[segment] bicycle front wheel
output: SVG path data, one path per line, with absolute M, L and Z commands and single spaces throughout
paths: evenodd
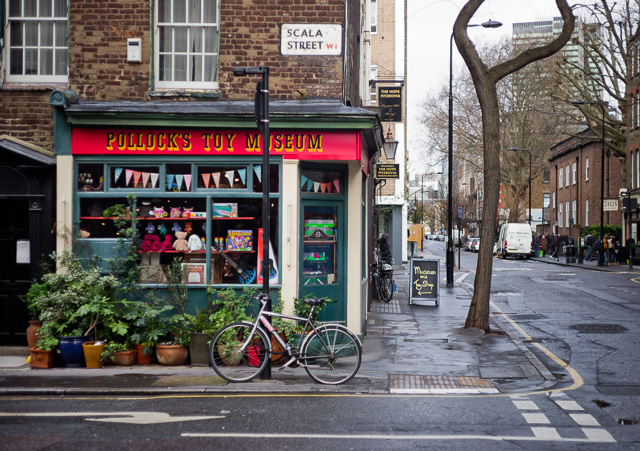
M 302 345 L 300 358 L 309 376 L 317 382 L 323 384 L 335 385 L 345 383 L 352 379 L 358 371 L 361 364 L 362 354 L 361 344 L 356 336 L 344 326 L 338 325 L 326 325 L 318 328 L 307 336 Z
M 244 323 L 232 323 L 219 330 L 210 343 L 209 352 L 210 363 L 215 372 L 224 379 L 230 382 L 246 382 L 250 381 L 259 375 L 267 364 L 270 353 L 269 341 L 262 330 L 257 329 L 252 333 L 253 325 Z

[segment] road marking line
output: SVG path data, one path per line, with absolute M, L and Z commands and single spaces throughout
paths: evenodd
M 581 443 L 616 442 L 609 434 L 591 434 L 592 438 L 550 438 L 531 436 L 506 436 L 484 435 L 378 435 L 352 434 L 324 434 L 272 433 L 268 434 L 262 433 L 240 433 L 232 432 L 230 433 L 182 433 L 181 437 L 224 438 L 241 439 L 246 438 L 269 439 L 323 439 L 352 440 L 441 440 L 461 441 L 463 440 L 474 441 L 482 440 L 503 442 L 518 441 L 534 441 L 539 442 L 548 441 Z
M 545 414 L 541 413 L 525 413 L 523 412 L 522 414 L 526 421 L 530 424 L 550 424 L 550 421 Z
M 531 427 L 532 431 L 537 438 L 545 439 L 550 440 L 554 440 L 561 439 L 561 437 L 555 428 L 549 427 Z
M 532 401 L 516 401 L 514 400 L 513 402 L 516 407 L 520 410 L 539 410 L 538 406 Z
M 9 417 L 106 417 L 110 418 L 84 418 L 89 421 L 137 424 L 154 424 L 163 423 L 217 419 L 226 418 L 223 416 L 194 416 L 172 417 L 169 414 L 161 412 L 150 412 L 40 412 L 20 413 L 12 412 L 8 413 L 4 412 L 0 412 L 0 417 L 4 416 Z
M 600 424 L 592 415 L 588 414 L 569 414 L 570 416 L 578 425 L 583 426 L 600 426 Z
M 617 442 L 605 429 L 597 428 L 599 429 L 582 428 L 583 431 L 588 439 L 592 441 L 601 442 Z
M 562 409 L 567 410 L 583 411 L 584 410 L 577 402 L 573 401 L 566 401 L 558 400 L 556 401 L 555 401 Z

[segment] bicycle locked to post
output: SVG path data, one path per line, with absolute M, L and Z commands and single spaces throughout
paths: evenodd
M 395 281 L 393 277 L 393 258 L 387 259 L 386 260 L 381 258 L 378 251 L 374 249 L 374 262 L 370 265 L 372 268 L 372 275 L 371 279 L 374 296 L 388 304 L 393 297 Z
M 248 382 L 257 377 L 266 366 L 272 354 L 280 354 L 273 351 L 270 336 L 284 349 L 284 354 L 288 359 L 278 370 L 298 366 L 303 367 L 311 378 L 321 384 L 337 385 L 345 383 L 352 379 L 358 371 L 362 361 L 362 345 L 358 337 L 345 326 L 331 323 L 318 325 L 311 319 L 315 308 L 326 302 L 324 298 L 309 298 L 301 300 L 311 306 L 308 318 L 287 315 L 266 310 L 268 295 L 261 294 L 257 296 L 261 309 L 253 321 L 238 322 L 229 324 L 220 329 L 211 341 L 209 349 L 210 363 L 216 373 L 229 382 Z M 297 321 L 304 324 L 301 341 L 298 346 L 292 346 L 278 334 L 276 329 L 268 321 L 267 317 L 277 317 Z

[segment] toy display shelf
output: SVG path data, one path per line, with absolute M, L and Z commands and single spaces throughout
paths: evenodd
M 159 221 L 166 220 L 166 221 L 173 220 L 173 221 L 180 220 L 206 220 L 207 218 L 200 217 L 196 217 L 184 218 L 183 217 L 177 218 L 163 217 L 165 218 L 145 217 L 138 217 L 137 220 L 150 220 L 154 221 L 161 220 Z M 254 217 L 212 217 L 211 220 L 254 220 Z M 119 218 L 113 217 L 101 217 L 81 216 L 80 219 L 89 220 L 114 220 Z

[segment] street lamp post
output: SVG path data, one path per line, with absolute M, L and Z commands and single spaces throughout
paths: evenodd
M 448 203 L 447 226 L 446 275 L 446 283 L 448 288 L 453 288 L 453 278 L 455 259 L 453 240 L 453 220 L 452 215 L 453 201 L 452 197 L 453 161 L 453 97 L 452 93 L 453 75 L 453 41 L 454 35 L 452 31 L 450 39 L 450 78 L 449 82 L 448 141 Z M 485 28 L 497 28 L 502 26 L 501 22 L 490 20 L 481 24 L 471 24 L 466 27 L 476 27 L 481 26 Z
M 528 187 L 529 195 L 529 224 L 531 228 L 532 222 L 532 215 L 531 211 L 532 207 L 531 197 L 532 169 L 532 156 L 531 152 L 527 149 L 513 148 L 508 149 L 511 151 L 523 151 L 528 153 L 529 155 L 529 178 L 528 182 L 529 188 Z
M 598 266 L 604 266 L 604 251 L 603 247 L 604 233 L 603 225 L 604 219 L 604 184 L 605 144 L 605 108 L 603 103 L 599 102 L 587 102 L 580 99 L 572 101 L 572 105 L 599 105 L 602 111 L 602 138 L 601 161 L 601 180 L 600 225 L 600 231 L 598 253 Z

